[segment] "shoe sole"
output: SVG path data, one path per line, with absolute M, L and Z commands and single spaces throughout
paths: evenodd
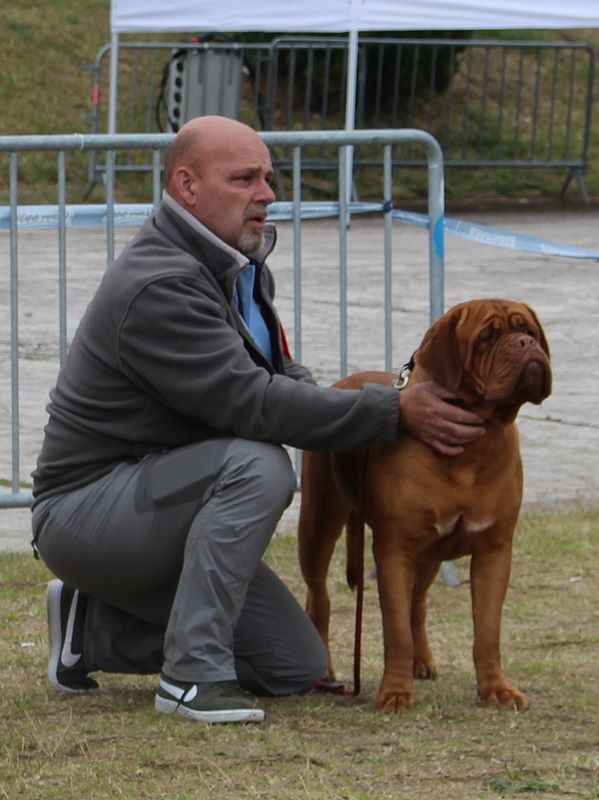
M 97 689 L 76 689 L 60 683 L 57 676 L 60 660 L 60 656 L 62 645 L 62 633 L 60 607 L 60 595 L 62 582 L 58 580 L 51 580 L 47 587 L 46 602 L 49 637 L 49 655 L 47 675 L 51 688 L 58 692 L 76 694 L 82 694 L 97 691 Z
M 209 723 L 256 722 L 263 722 L 265 718 L 265 714 L 264 710 L 259 708 L 243 709 L 230 709 L 203 711 L 192 709 L 187 706 L 180 704 L 175 700 L 171 700 L 156 695 L 155 702 L 155 710 L 160 713 L 176 713 L 184 717 L 198 721 Z

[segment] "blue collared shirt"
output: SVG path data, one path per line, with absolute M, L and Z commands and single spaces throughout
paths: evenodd
M 272 345 L 269 331 L 258 303 L 255 298 L 253 293 L 256 270 L 255 264 L 250 262 L 239 272 L 233 293 L 233 302 L 237 308 L 247 329 L 257 346 L 270 362 L 272 362 Z

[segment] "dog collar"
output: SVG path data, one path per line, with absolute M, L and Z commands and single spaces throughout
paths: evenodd
M 397 389 L 401 390 L 407 386 L 411 373 L 414 367 L 414 356 L 412 355 L 409 361 L 405 364 L 402 367 L 398 374 L 397 378 L 392 382 L 392 386 Z

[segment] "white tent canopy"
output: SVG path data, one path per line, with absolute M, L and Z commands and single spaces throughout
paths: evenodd
M 112 35 L 108 132 L 116 133 L 116 88 L 117 84 L 119 35 L 136 33 L 256 31 L 263 32 L 349 33 L 346 129 L 353 129 L 357 66 L 358 32 L 378 30 L 482 30 L 538 28 L 580 28 L 599 27 L 599 0 L 455 0 L 334 0 L 256 0 L 252 3 L 244 0 L 111 0 L 111 27 Z
M 227 0 L 219 3 L 214 0 L 112 0 L 111 28 L 114 33 L 246 31 L 315 32 L 339 32 L 383 30 L 478 30 L 536 28 L 586 28 L 599 26 L 599 2 L 594 0 L 439 0 L 325 0 L 256 0 L 252 3 L 242 0 Z

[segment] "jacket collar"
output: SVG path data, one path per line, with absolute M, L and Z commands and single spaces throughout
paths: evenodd
M 231 247 L 223 241 L 184 208 L 164 190 L 162 199 L 164 204 L 206 240 L 229 256 L 241 269 L 251 260 L 245 255 Z M 274 248 L 276 241 L 276 227 L 271 223 L 265 226 L 264 230 L 263 245 L 252 255 L 252 261 L 258 264 L 262 264 Z

